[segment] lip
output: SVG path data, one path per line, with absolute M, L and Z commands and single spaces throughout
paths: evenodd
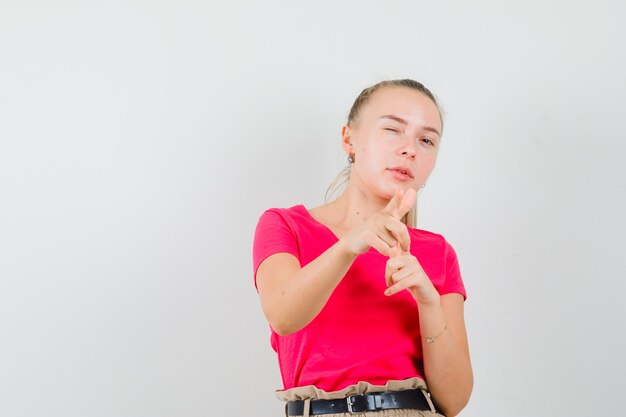
M 411 169 L 405 166 L 395 166 L 397 167 L 388 168 L 389 170 L 394 171 L 402 172 L 403 171 L 407 173 L 410 178 L 414 178 L 414 175 Z

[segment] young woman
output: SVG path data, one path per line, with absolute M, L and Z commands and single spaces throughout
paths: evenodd
M 286 415 L 348 415 L 365 412 L 364 416 L 455 416 L 468 402 L 473 384 L 463 310 L 466 295 L 454 249 L 441 235 L 416 228 L 416 197 L 434 167 L 440 145 L 443 123 L 440 110 L 433 94 L 420 83 L 412 80 L 393 80 L 379 83 L 364 90 L 355 101 L 341 133 L 343 148 L 348 156 L 347 187 L 336 200 L 309 210 L 302 205 L 266 210 L 259 219 L 254 237 L 253 258 L 255 283 L 264 313 L 272 330 L 271 343 L 278 356 L 284 389 L 277 392 L 278 398 L 286 401 Z

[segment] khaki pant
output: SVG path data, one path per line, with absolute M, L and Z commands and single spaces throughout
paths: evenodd
M 389 381 L 384 385 L 372 385 L 366 382 L 360 382 L 357 384 L 349 386 L 339 391 L 327 392 L 319 389 L 314 386 L 297 387 L 282 391 L 277 391 L 276 395 L 278 399 L 286 402 L 304 400 L 304 413 L 303 417 L 309 417 L 310 400 L 315 399 L 336 399 L 345 398 L 352 395 L 364 394 L 378 392 L 399 391 L 411 389 L 421 389 L 431 408 L 431 411 L 426 411 L 410 409 L 397 409 L 374 411 L 356 414 L 361 417 L 440 417 L 442 415 L 435 412 L 434 406 L 427 391 L 426 383 L 420 378 L 415 377 L 400 381 L 394 380 Z M 325 414 L 324 417 L 350 417 L 354 415 L 347 413 L 336 413 L 332 414 Z

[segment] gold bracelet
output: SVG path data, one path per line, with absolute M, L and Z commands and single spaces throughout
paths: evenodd
M 436 336 L 429 336 L 425 338 L 427 344 L 431 344 L 447 330 L 447 321 L 446 323 L 443 330 Z

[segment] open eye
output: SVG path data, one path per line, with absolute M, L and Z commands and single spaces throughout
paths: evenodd
M 434 145 L 434 142 L 427 138 L 422 138 L 421 140 L 430 145 Z

